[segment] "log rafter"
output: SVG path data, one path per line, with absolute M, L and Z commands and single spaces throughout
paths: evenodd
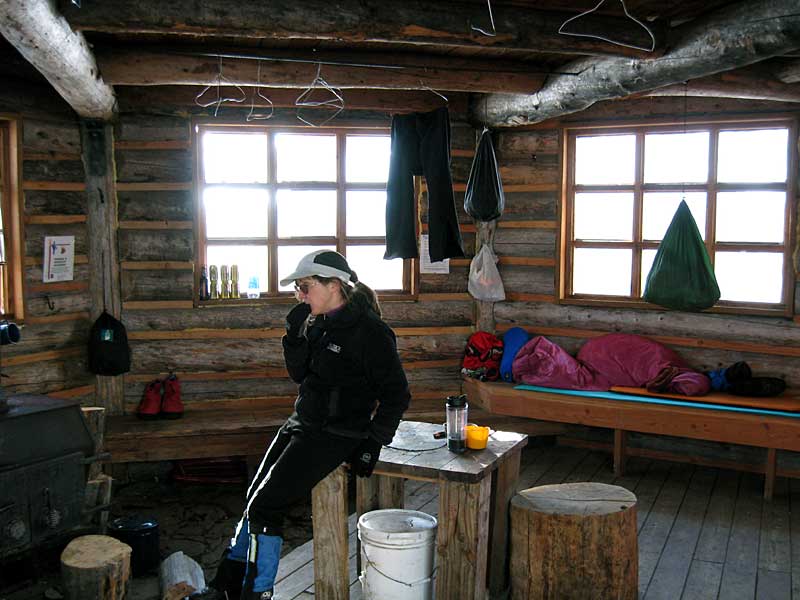
M 380 0 L 343 0 L 335 3 L 325 0 L 272 0 L 268 2 L 231 2 L 227 0 L 171 0 L 140 0 L 136 2 L 94 2 L 77 9 L 67 0 L 61 0 L 60 8 L 77 30 L 125 34 L 163 34 L 189 36 L 216 36 L 270 39 L 300 39 L 329 40 L 348 43 L 377 42 L 416 46 L 427 43 L 441 47 L 486 48 L 554 53 L 643 56 L 647 53 L 602 42 L 595 39 L 565 36 L 558 33 L 560 25 L 576 13 L 534 10 L 518 6 L 495 6 L 493 13 L 498 35 L 491 37 L 472 31 L 471 24 L 488 28 L 486 6 L 480 3 L 446 2 L 428 2 L 424 0 L 406 0 L 402 2 L 387 2 Z M 635 44 L 641 43 L 639 31 L 632 31 L 628 19 L 613 16 L 591 15 L 582 21 L 585 28 L 614 33 L 616 39 Z M 658 40 L 663 27 L 660 22 L 653 25 Z
M 38 69 L 79 116 L 107 121 L 113 117 L 116 102 L 113 90 L 99 76 L 95 60 L 83 35 L 72 30 L 66 20 L 54 10 L 53 3 L 46 0 L 5 0 L 0 3 L 0 32 L 32 65 Z
M 800 21 L 796 0 L 747 0 L 715 12 L 705 19 L 691 22 L 677 29 L 672 49 L 660 57 L 647 60 L 616 58 L 580 59 L 569 64 L 563 69 L 580 74 L 573 76 L 562 75 L 551 78 L 538 93 L 530 95 L 506 94 L 491 94 L 477 100 L 471 108 L 472 119 L 491 127 L 503 127 L 531 124 L 583 110 L 601 100 L 616 99 L 749 65 L 776 56 L 791 52 L 800 47 Z
M 288 53 L 278 50 L 267 52 L 264 56 L 276 58 L 257 60 L 258 54 L 249 54 L 247 58 L 239 58 L 224 51 L 219 52 L 221 59 L 207 48 L 203 50 L 207 55 L 190 54 L 186 51 L 127 49 L 98 47 L 95 51 L 104 78 L 112 85 L 140 86 L 187 85 L 200 86 L 211 85 L 216 82 L 221 69 L 226 79 L 232 84 L 247 86 L 263 85 L 274 88 L 306 88 L 315 78 L 318 66 L 324 79 L 331 85 L 341 89 L 368 88 L 374 89 L 415 90 L 431 88 L 444 91 L 481 92 L 507 91 L 528 93 L 540 89 L 545 74 L 531 72 L 527 65 L 505 61 L 470 60 L 433 56 L 400 57 L 379 53 L 342 54 L 339 60 L 335 54 L 328 54 L 326 58 L 307 56 L 308 62 L 299 62 L 305 56 L 299 52 Z M 316 63 L 328 59 L 346 64 Z

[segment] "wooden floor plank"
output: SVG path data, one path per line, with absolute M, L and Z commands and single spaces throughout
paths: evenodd
M 763 476 L 633 457 L 629 462 L 626 477 L 614 478 L 610 471 L 610 454 L 603 452 L 576 452 L 575 448 L 548 446 L 533 448 L 523 453 L 522 462 L 528 488 L 543 482 L 589 480 L 621 485 L 637 494 L 640 525 L 640 594 L 648 599 L 671 598 L 686 600 L 761 598 L 767 600 L 800 599 L 800 480 L 779 479 L 772 504 L 763 501 Z M 312 600 L 313 596 L 313 553 L 309 542 L 297 548 L 282 559 L 276 589 L 285 600 Z M 432 483 L 408 481 L 405 490 L 406 507 L 438 515 L 438 486 Z M 348 519 L 349 564 L 351 600 L 361 600 L 361 587 L 355 571 L 355 515 Z
M 797 600 L 800 600 L 800 480 L 793 479 L 789 481 L 790 493 L 790 508 L 791 512 L 790 517 L 791 551 L 792 597 Z
M 534 486 L 539 486 L 557 484 L 562 482 L 590 451 L 581 448 L 563 447 L 559 447 L 559 458 L 543 473 L 539 479 L 535 481 Z
M 758 566 L 760 570 L 774 571 L 787 573 L 791 572 L 791 545 L 789 503 L 789 487 L 787 478 L 778 478 L 775 483 L 773 499 L 763 503 Z
M 735 502 L 739 483 L 740 473 L 728 470 L 720 470 L 709 504 L 694 557 L 696 560 L 724 564 L 732 524 Z
M 691 564 L 681 600 L 716 600 L 718 596 L 719 585 L 721 580 L 723 567 L 722 563 L 693 560 Z
M 741 476 L 735 507 L 732 526 L 720 588 L 720 598 L 735 600 L 742 598 L 752 599 L 755 595 L 757 577 L 759 534 L 761 520 L 763 476 L 746 473 Z
M 633 490 L 637 497 L 637 528 L 640 533 L 647 520 L 650 511 L 669 473 L 670 467 L 670 463 L 659 461 L 653 461 L 650 467 Z
M 583 458 L 567 476 L 563 480 L 564 483 L 572 483 L 593 481 L 596 473 L 604 466 L 605 458 L 602 454 L 595 452 L 589 452 Z
M 519 491 L 533 487 L 540 478 L 561 456 L 562 447 L 554 446 L 550 446 L 544 448 L 536 454 L 535 458 L 529 462 L 524 460 L 520 468 L 520 475 L 518 479 L 517 490 Z M 523 459 L 527 453 L 523 450 Z
M 639 533 L 639 544 L 640 554 L 647 559 L 640 561 L 639 568 L 639 588 L 641 596 L 646 596 L 649 584 L 665 544 L 676 518 L 694 471 L 694 467 L 673 463 L 668 476 L 657 497 Z M 653 557 L 658 557 L 654 562 Z
M 791 574 L 784 572 L 780 572 L 763 569 L 759 569 L 755 598 L 758 600 L 792 600 L 791 585 Z
M 680 597 L 690 569 L 691 563 L 717 473 L 716 469 L 698 468 L 693 475 L 659 559 L 645 596 L 646 600 L 673 600 Z

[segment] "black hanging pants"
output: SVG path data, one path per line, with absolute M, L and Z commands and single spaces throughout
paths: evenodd
M 387 187 L 386 222 L 386 248 L 385 259 L 418 257 L 416 234 L 416 218 L 413 175 L 425 175 L 428 198 L 429 252 L 431 261 L 435 262 L 452 257 L 463 257 L 462 241 L 455 209 L 452 181 L 450 170 L 450 127 L 448 109 L 443 107 L 430 112 L 395 115 L 392 120 L 391 141 L 391 156 Z

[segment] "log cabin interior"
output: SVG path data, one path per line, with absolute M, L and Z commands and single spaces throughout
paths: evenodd
M 5 395 L 34 394 L 104 408 L 105 471 L 119 477 L 129 464 L 259 455 L 291 410 L 296 388 L 282 365 L 281 337 L 294 294 L 278 283 L 310 249 L 332 248 L 346 254 L 363 281 L 377 289 L 411 387 L 410 420 L 442 423 L 445 397 L 467 392 L 476 422 L 560 442 L 524 453 L 519 486 L 585 479 L 624 484 L 639 496 L 639 592 L 645 597 L 800 597 L 800 543 L 800 421 L 763 403 L 740 412 L 675 404 L 642 404 L 587 398 L 511 394 L 512 385 L 462 380 L 461 363 L 467 338 L 478 329 L 501 335 L 514 326 L 546 337 L 573 354 L 588 340 L 611 332 L 648 336 L 677 352 L 693 369 L 704 373 L 745 360 L 756 375 L 783 379 L 788 389 L 780 398 L 791 404 L 800 385 L 797 204 L 800 5 L 796 0 L 600 1 L 511 0 L 294 2 L 6 0 L 0 3 L 0 195 L 2 214 L 1 309 L 22 331 L 20 342 L 0 347 Z M 392 118 L 446 108 L 449 114 L 449 150 L 455 208 L 465 254 L 440 263 L 415 258 L 382 260 L 392 223 L 384 222 Z M 690 207 L 720 286 L 720 300 L 704 311 L 671 310 L 643 301 L 646 279 L 664 234 L 681 199 Z M 489 128 L 506 199 L 503 214 L 490 222 L 474 220 L 462 208 L 477 140 Z M 91 374 L 86 353 L 90 327 L 104 309 L 126 326 L 131 353 L 130 371 L 117 377 Z M 180 378 L 184 418 L 143 422 L 135 416 L 146 384 L 173 374 Z M 467 292 L 471 260 L 483 245 L 493 250 L 506 293 L 503 301 L 478 301 Z M 61 281 L 47 272 L 46 238 L 71 236 L 75 268 Z M 430 221 L 426 179 L 414 178 L 415 237 L 428 241 L 442 225 Z M 234 278 L 216 267 L 237 264 L 233 292 L 204 295 L 204 271 L 217 285 Z

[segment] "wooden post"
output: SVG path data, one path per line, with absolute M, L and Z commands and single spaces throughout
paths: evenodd
M 112 127 L 109 123 L 91 120 L 82 120 L 80 126 L 87 199 L 87 228 L 91 233 L 88 237 L 89 250 L 91 314 L 95 320 L 105 308 L 113 317 L 120 318 L 121 300 L 117 250 L 117 202 L 113 148 L 114 140 Z M 96 378 L 96 401 L 107 409 L 109 415 L 123 414 L 124 409 L 123 376 L 97 376 Z
M 777 452 L 775 448 L 769 448 L 767 451 L 767 459 L 765 467 L 764 499 L 770 501 L 772 500 L 773 496 L 776 472 Z
M 622 487 L 596 483 L 575 483 L 542 486 L 525 490 L 514 496 L 511 505 L 511 600 L 613 598 L 619 600 L 635 600 L 638 595 L 638 557 L 635 495 Z
M 348 537 L 347 520 L 348 516 L 347 475 L 344 467 L 340 466 L 313 488 L 312 493 L 313 537 L 315 594 L 327 600 L 349 600 L 348 555 Z
M 521 449 L 513 454 L 501 464 L 493 475 L 492 487 L 493 485 L 489 541 L 489 545 L 492 550 L 489 554 L 488 575 L 489 592 L 492 599 L 504 597 L 508 586 L 509 514 L 510 501 L 516 491 L 516 485 L 518 480 L 521 456 Z
M 61 555 L 61 570 L 63 586 L 68 600 L 123 600 L 126 595 L 130 573 L 130 565 L 131 547 L 111 537 L 99 535 L 88 535 L 76 538 L 69 543 Z
M 614 476 L 616 477 L 620 477 L 624 476 L 625 467 L 627 456 L 626 448 L 627 436 L 627 431 L 615 428 L 614 433 L 613 462 Z
M 438 567 L 435 596 L 437 600 L 484 600 L 486 596 L 486 583 L 488 543 L 488 531 L 491 484 L 491 478 L 486 477 L 474 484 L 442 480 L 440 484 L 439 505 L 439 520 L 436 551 Z
M 94 443 L 94 455 L 96 456 L 102 451 L 105 428 L 105 409 L 102 407 L 93 407 L 82 407 L 81 410 Z M 102 471 L 102 466 L 100 461 L 95 461 L 89 466 L 88 479 L 95 479 Z

